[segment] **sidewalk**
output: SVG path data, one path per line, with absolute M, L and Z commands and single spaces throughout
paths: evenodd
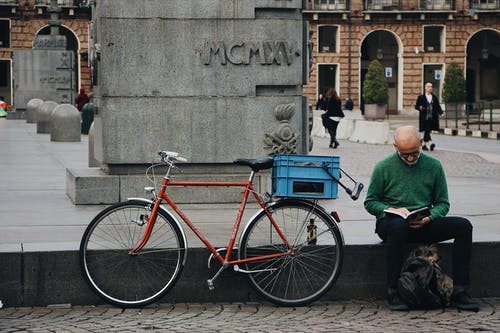
M 92 293 L 83 279 L 79 265 L 78 249 L 81 236 L 89 222 L 104 206 L 74 206 L 66 194 L 66 168 L 83 168 L 87 166 L 87 136 L 77 143 L 50 142 L 49 134 L 36 134 L 35 125 L 21 120 L 0 120 L 0 261 L 2 265 L 0 272 L 0 299 L 6 307 L 58 304 L 102 304 L 102 300 Z M 450 137 L 435 135 L 439 149 L 431 153 L 444 164 L 448 179 L 452 214 L 468 217 L 474 226 L 474 244 L 471 273 L 474 288 L 471 293 L 476 297 L 499 296 L 500 288 L 493 281 L 500 279 L 500 209 L 498 203 L 500 193 L 500 159 L 499 140 Z M 334 287 L 323 297 L 322 301 L 383 297 L 385 293 L 384 248 L 374 233 L 374 219 L 363 209 L 364 191 L 358 201 L 352 201 L 341 189 L 339 199 L 320 202 L 326 209 L 338 211 L 341 219 L 340 227 L 344 235 L 345 242 L 342 272 Z M 221 276 L 214 291 L 209 291 L 205 282 L 214 275 L 218 267 L 207 268 L 208 252 L 190 230 L 186 230 L 189 245 L 188 258 L 182 276 L 172 290 L 161 301 L 169 303 L 192 302 L 245 302 L 261 300 L 247 282 L 246 276 L 228 269 Z M 342 168 L 368 186 L 371 170 L 377 161 L 394 150 L 392 145 L 368 145 L 342 140 L 339 149 L 328 149 L 327 138 L 314 137 L 313 155 L 340 155 Z M 235 204 L 192 204 L 181 207 L 216 247 L 225 247 L 237 212 Z M 407 123 L 413 123 L 414 119 L 391 119 L 391 128 Z M 439 245 L 444 259 L 451 256 L 450 243 Z M 250 206 L 242 220 L 244 225 L 255 211 Z M 488 159 L 469 151 L 488 152 Z M 445 271 L 450 271 L 450 259 L 443 263 Z
M 66 195 L 66 168 L 85 168 L 87 164 L 87 136 L 82 136 L 82 142 L 51 142 L 49 134 L 36 134 L 36 124 L 28 124 L 23 120 L 10 120 L 0 119 L 0 203 L 0 252 L 52 250 L 77 250 L 80 238 L 87 224 L 104 206 L 74 206 Z M 500 161 L 500 141 L 484 139 L 460 138 L 469 141 L 469 151 L 483 144 L 498 145 L 497 153 L 491 153 L 488 161 L 476 154 L 459 152 L 467 147 L 462 143 L 452 149 L 441 148 L 431 153 L 443 163 L 448 178 L 451 206 L 450 214 L 465 216 L 471 220 L 475 228 L 474 241 L 496 241 L 500 240 L 500 209 L 497 202 L 500 195 L 500 164 L 491 161 Z M 341 146 L 335 150 L 328 148 L 327 139 L 315 137 L 312 155 L 340 155 L 342 168 L 367 186 L 372 168 L 378 160 L 393 151 L 392 145 L 372 145 L 341 141 Z M 373 232 L 374 226 L 373 219 L 363 208 L 365 190 L 358 201 L 353 201 L 339 188 L 339 199 L 321 202 L 326 208 L 338 211 L 343 222 L 341 226 L 347 244 L 374 244 L 380 241 Z M 236 206 L 231 204 L 217 205 L 183 205 L 187 213 L 217 246 L 224 246 L 237 212 Z M 412 117 L 390 117 L 391 129 L 407 123 L 415 124 Z M 202 244 L 186 229 L 190 246 L 196 247 Z M 248 209 L 243 221 L 247 221 L 253 213 L 252 209 Z

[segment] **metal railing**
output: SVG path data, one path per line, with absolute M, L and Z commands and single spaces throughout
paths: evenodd
M 470 2 L 470 6 L 472 9 L 485 10 L 499 10 L 500 8 L 500 0 L 471 0 Z
M 89 7 L 90 3 L 90 0 L 57 0 L 57 4 L 62 7 L 77 7 L 81 8 L 85 7 Z M 38 6 L 48 6 L 51 4 L 51 0 L 35 0 L 35 5 Z
M 402 9 L 401 5 L 399 0 L 365 0 L 365 10 L 385 10 Z
M 455 8 L 455 1 L 451 0 L 421 0 L 420 3 L 420 9 L 423 10 L 454 10 Z
M 396 10 L 405 11 L 442 11 L 455 10 L 455 0 L 418 0 L 418 8 L 415 8 L 415 3 L 409 1 L 395 0 L 364 0 L 364 10 L 371 11 L 392 11 Z
M 347 0 L 314 0 L 312 3 L 312 9 L 315 10 L 345 10 L 349 9 L 349 1 Z
M 446 111 L 444 117 L 444 121 L 445 127 L 453 127 L 457 129 L 483 130 L 492 131 L 496 130 L 500 132 L 500 102 L 479 102 L 475 103 L 452 103 L 446 104 Z

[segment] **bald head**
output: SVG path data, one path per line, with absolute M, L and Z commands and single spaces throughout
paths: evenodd
M 398 150 L 403 151 L 416 147 L 419 147 L 420 143 L 420 138 L 417 129 L 413 126 L 403 126 L 398 128 L 397 128 L 395 133 L 394 140 L 394 145 Z

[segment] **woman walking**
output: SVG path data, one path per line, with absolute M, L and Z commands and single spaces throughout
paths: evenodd
M 419 111 L 419 131 L 424 133 L 423 144 L 422 149 L 426 151 L 429 149 L 433 152 L 435 145 L 432 141 L 430 132 L 433 130 L 438 131 L 439 129 L 439 116 L 443 113 L 437 96 L 433 94 L 433 88 L 432 83 L 428 82 L 425 85 L 425 94 L 419 95 L 416 102 L 415 109 Z
M 339 143 L 336 138 L 336 134 L 338 125 L 340 121 L 344 116 L 341 105 L 341 101 L 335 89 L 331 87 L 327 92 L 327 96 L 328 100 L 327 104 L 326 111 L 322 116 L 323 124 L 328 131 L 330 135 L 330 143 L 329 147 L 334 149 L 338 147 Z

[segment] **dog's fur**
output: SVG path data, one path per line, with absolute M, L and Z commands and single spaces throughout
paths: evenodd
M 437 247 L 433 244 L 429 245 L 420 246 L 416 248 L 410 253 L 410 257 L 420 257 L 424 258 L 428 260 L 434 265 L 436 274 L 437 286 L 437 290 L 441 295 L 446 304 L 449 304 L 450 300 L 453 290 L 453 281 L 451 277 L 442 272 L 440 265 L 439 267 L 440 256 Z

